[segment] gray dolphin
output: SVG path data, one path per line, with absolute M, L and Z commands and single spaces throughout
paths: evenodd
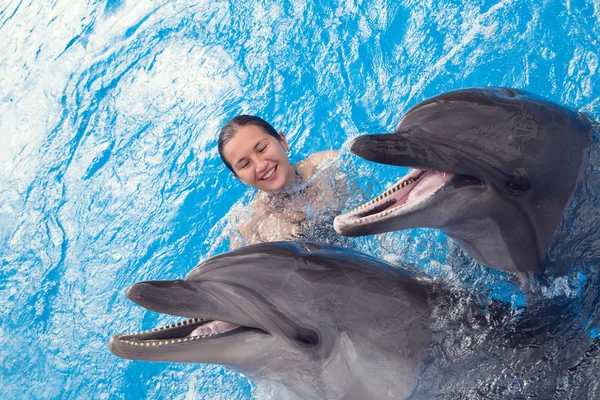
M 406 269 L 396 268 L 365 255 L 332 246 L 312 243 L 289 243 L 281 242 L 249 246 L 208 259 L 191 271 L 184 280 L 139 282 L 133 285 L 126 293 L 131 300 L 148 309 L 189 319 L 169 326 L 139 333 L 116 335 L 110 340 L 110 350 L 119 357 L 140 360 L 221 364 L 246 375 L 258 383 L 275 382 L 284 387 L 288 395 L 303 399 L 401 399 L 409 396 L 415 385 L 422 349 L 430 342 L 430 287 L 426 281 L 413 277 Z
M 479 262 L 493 268 L 520 274 L 540 272 L 554 236 L 574 193 L 592 133 L 592 126 L 586 117 L 574 111 L 520 90 L 505 88 L 473 88 L 445 93 L 416 105 L 404 115 L 394 133 L 360 136 L 352 144 L 351 151 L 358 156 L 380 163 L 410 167 L 411 171 L 390 189 L 372 201 L 335 219 L 334 226 L 339 233 L 349 236 L 359 236 L 417 227 L 438 228 L 454 239 L 468 253 Z

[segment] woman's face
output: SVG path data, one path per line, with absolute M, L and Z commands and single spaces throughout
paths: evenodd
M 231 165 L 238 178 L 244 183 L 262 191 L 271 192 L 280 190 L 292 184 L 296 180 L 295 172 L 286 154 L 288 146 L 284 136 L 281 141 L 264 132 L 260 127 L 253 125 L 247 125 L 240 128 L 234 135 L 223 147 L 223 154 L 225 158 Z

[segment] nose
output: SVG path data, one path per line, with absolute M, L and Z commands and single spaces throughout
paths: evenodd
M 260 157 L 258 157 L 255 162 L 256 168 L 256 172 L 258 173 L 265 172 L 267 168 L 268 164 L 268 162 Z

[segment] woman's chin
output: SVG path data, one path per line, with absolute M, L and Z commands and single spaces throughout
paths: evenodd
M 273 181 L 269 182 L 262 182 L 261 187 L 256 189 L 269 193 L 276 193 L 288 187 L 289 186 L 285 179 L 284 180 L 282 176 L 277 176 Z
M 275 193 L 280 191 L 286 187 L 285 182 L 273 182 L 272 184 L 268 185 L 263 185 L 263 187 L 258 189 L 265 192 L 270 193 Z

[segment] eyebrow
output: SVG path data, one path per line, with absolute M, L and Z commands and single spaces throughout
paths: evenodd
M 253 150 L 256 150 L 259 145 L 266 140 L 268 141 L 268 139 L 266 138 L 259 140 L 259 142 L 257 142 L 253 148 Z M 237 167 L 239 163 L 246 159 L 248 157 L 244 157 L 240 159 L 235 163 L 235 166 Z

